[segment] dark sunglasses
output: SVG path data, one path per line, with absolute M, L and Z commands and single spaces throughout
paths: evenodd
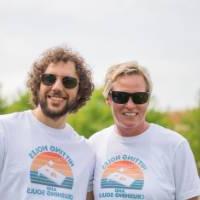
M 70 89 L 75 88 L 77 86 L 78 82 L 76 78 L 68 76 L 65 76 L 64 78 L 63 76 L 62 83 L 63 84 L 65 88 Z M 45 85 L 47 86 L 51 86 L 55 83 L 57 78 L 56 75 L 52 74 L 42 74 L 41 78 L 41 82 Z
M 129 100 L 130 96 L 132 100 L 135 104 L 143 104 L 147 102 L 149 98 L 149 92 L 139 92 L 131 93 L 119 91 L 112 91 L 110 92 L 112 99 L 112 101 L 118 104 L 126 104 Z

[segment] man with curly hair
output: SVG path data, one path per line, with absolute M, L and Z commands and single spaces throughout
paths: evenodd
M 0 117 L 0 199 L 5 200 L 11 200 L 15 199 L 20 200 L 36 199 L 45 200 L 60 200 L 64 199 L 75 200 L 83 200 L 91 198 L 91 190 L 92 174 L 94 162 L 94 156 L 87 142 L 83 137 L 79 136 L 71 126 L 66 123 L 66 117 L 68 113 L 75 112 L 86 103 L 89 99 L 94 88 L 91 78 L 91 73 L 83 58 L 77 53 L 66 47 L 56 47 L 49 49 L 43 53 L 39 59 L 34 62 L 27 83 L 32 95 L 33 110 L 29 110 L 22 112 L 7 114 Z

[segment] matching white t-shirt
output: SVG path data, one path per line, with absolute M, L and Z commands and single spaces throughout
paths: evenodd
M 48 127 L 36 119 L 33 115 L 31 111 L 26 111 L 17 113 L 0 116 L 0 199 L 5 200 L 85 200 L 87 192 L 92 189 L 90 184 L 95 160 L 93 151 L 85 139 L 78 135 L 67 123 L 65 129 L 56 129 Z
M 90 141 L 96 153 L 96 163 L 94 179 L 94 188 L 95 200 L 129 200 L 185 200 L 200 195 L 200 182 L 192 151 L 186 139 L 179 134 L 175 132 L 155 124 L 150 124 L 150 127 L 143 133 L 134 137 L 122 137 L 116 133 L 116 127 L 113 125 L 93 135 L 90 139 Z
M 92 146 L 92 150 L 86 140 L 75 132 L 72 127 L 67 124 L 64 129 L 57 129 L 51 128 L 38 121 L 29 109 L 28 111 L 5 115 L 0 116 L 0 199 L 5 200 L 82 200 L 86 199 L 87 191 L 92 191 L 91 184 L 93 171 L 95 160 L 93 150 L 96 154 L 96 161 L 94 179 L 94 188 L 95 200 L 120 200 L 124 199 L 139 200 L 185 200 L 200 195 L 200 183 L 193 155 L 190 146 L 185 138 L 175 132 L 157 125 L 153 124 L 143 133 L 137 136 L 131 137 L 123 137 L 117 134 L 114 125 L 107 128 L 93 135 L 90 139 Z

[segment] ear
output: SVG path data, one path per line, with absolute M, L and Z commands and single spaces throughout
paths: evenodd
M 107 105 L 111 106 L 109 105 L 111 105 L 111 100 L 110 96 L 108 96 L 105 101 Z

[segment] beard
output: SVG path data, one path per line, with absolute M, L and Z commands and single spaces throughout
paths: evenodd
M 39 99 L 39 104 L 43 113 L 48 117 L 52 119 L 57 119 L 67 114 L 68 113 L 73 112 L 74 108 L 76 107 L 76 103 L 77 103 L 76 99 L 70 100 L 72 101 L 66 100 L 66 102 L 63 108 L 59 110 L 56 111 L 49 108 L 47 100 L 48 96 L 47 98 L 44 97 Z

